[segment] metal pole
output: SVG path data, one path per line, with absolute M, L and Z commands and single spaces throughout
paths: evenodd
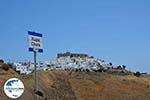
M 36 61 L 36 57 L 37 53 L 35 49 L 34 52 L 34 82 L 35 80 L 34 87 L 34 100 L 38 100 L 38 95 L 36 93 L 38 90 L 38 81 L 37 72 Z

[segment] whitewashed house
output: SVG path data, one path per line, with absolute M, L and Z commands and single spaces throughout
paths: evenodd
M 32 72 L 33 71 L 29 70 L 29 66 L 28 63 L 24 62 L 18 62 L 13 64 L 15 67 L 16 71 L 20 73 L 21 74 L 28 74 Z

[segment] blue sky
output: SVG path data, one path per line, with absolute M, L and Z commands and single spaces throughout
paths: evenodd
M 150 72 L 150 22 L 150 1 L 148 0 L 1 0 L 0 4 L 0 58 L 7 60 L 15 61 L 28 60 L 33 60 L 33 53 L 29 52 L 28 53 L 27 31 L 32 31 L 39 32 L 43 33 L 44 54 L 38 54 L 38 60 L 43 60 L 55 59 L 57 52 L 64 52 L 68 51 L 80 53 L 87 53 L 94 56 L 105 60 L 110 61 L 115 64 L 123 64 L 127 65 L 128 69 L 136 71 L 137 70 L 146 72 Z

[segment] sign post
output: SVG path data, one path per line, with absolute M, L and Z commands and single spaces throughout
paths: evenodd
M 35 94 L 34 99 L 37 100 L 38 100 L 38 95 L 37 97 L 36 93 L 38 90 L 38 79 L 37 72 L 36 61 L 36 57 L 37 53 L 38 52 L 34 51 L 34 96 Z
M 36 93 L 38 90 L 38 79 L 37 68 L 36 64 L 37 66 L 36 55 L 37 57 L 37 52 L 43 53 L 41 52 L 43 52 L 42 41 L 42 34 L 28 31 L 29 46 L 29 51 L 34 52 L 34 100 L 38 100 L 38 95 L 37 97 Z

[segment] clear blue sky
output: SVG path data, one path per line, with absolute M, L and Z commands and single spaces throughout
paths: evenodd
M 57 52 L 63 52 L 68 51 L 82 53 L 87 53 L 94 56 L 105 60 L 110 61 L 115 64 L 123 64 L 127 65 L 128 69 L 132 70 L 136 70 L 150 72 L 150 0 L 1 0 L 0 3 L 0 58 L 7 60 L 19 61 L 24 60 L 33 60 L 33 53 L 29 52 L 28 53 L 27 31 L 32 31 L 39 32 L 43 33 L 44 50 L 44 54 L 38 54 L 38 60 L 43 60 L 55 59 Z

